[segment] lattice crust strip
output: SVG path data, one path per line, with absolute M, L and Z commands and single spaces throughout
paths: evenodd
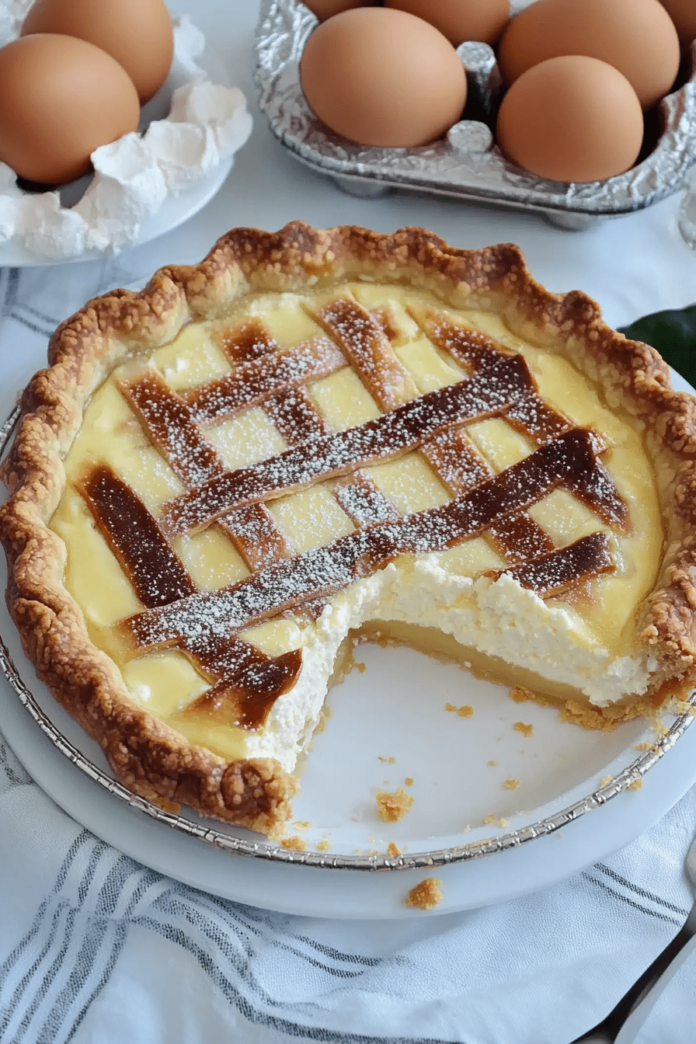
M 230 374 L 178 395 L 153 368 L 119 384 L 149 437 L 188 490 L 165 505 L 159 521 L 110 467 L 99 466 L 81 483 L 80 492 L 146 608 L 121 624 L 135 655 L 168 646 L 180 649 L 212 684 L 184 713 L 205 715 L 252 730 L 262 726 L 275 699 L 294 685 L 302 664 L 301 650 L 272 659 L 238 636 L 247 627 L 282 614 L 315 617 L 331 595 L 404 553 L 436 552 L 485 533 L 510 565 L 503 571 L 546 598 L 614 569 L 608 533 L 597 531 L 559 549 L 526 510 L 559 486 L 581 499 L 605 525 L 623 532 L 628 526 L 627 510 L 599 456 L 603 448 L 595 433 L 576 427 L 542 401 L 524 358 L 503 349 L 486 335 L 460 326 L 436 312 L 413 310 L 411 314 L 433 345 L 464 367 L 464 379 L 421 396 L 393 350 L 383 317 L 372 315 L 349 296 L 310 311 L 328 335 L 283 352 L 257 318 L 227 333 L 221 343 L 234 368 Z M 266 506 L 270 500 L 327 481 L 338 503 L 358 528 L 353 533 L 294 557 Z M 253 572 L 250 576 L 217 592 L 199 593 L 167 538 L 215 524 L 223 528 Z M 454 498 L 447 504 L 403 516 L 361 469 L 418 449 Z M 283 436 L 289 448 L 277 456 L 231 472 L 201 427 L 260 405 Z M 348 360 L 384 412 L 373 420 L 340 432 L 330 431 L 307 391 L 307 385 L 349 364 Z M 496 474 L 473 448 L 464 431 L 468 424 L 499 415 L 538 446 L 526 458 Z

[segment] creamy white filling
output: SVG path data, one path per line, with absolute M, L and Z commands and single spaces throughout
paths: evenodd
M 452 574 L 440 566 L 438 554 L 417 561 L 393 563 L 375 575 L 359 581 L 335 597 L 315 623 L 307 628 L 301 673 L 295 686 L 275 702 L 264 730 L 247 738 L 248 757 L 276 757 L 287 771 L 292 771 L 300 754 L 307 748 L 321 715 L 339 647 L 351 631 L 371 621 L 395 621 L 436 629 L 453 636 L 461 645 L 531 672 L 554 684 L 567 685 L 585 694 L 596 706 L 606 706 L 629 694 L 640 695 L 646 691 L 650 673 L 656 668 L 654 658 L 643 652 L 633 656 L 612 656 L 608 650 L 599 645 L 572 610 L 549 604 L 506 574 L 494 581 L 483 576 L 476 579 Z

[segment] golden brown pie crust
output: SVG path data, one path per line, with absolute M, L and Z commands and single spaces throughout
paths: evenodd
M 133 792 L 150 800 L 185 803 L 206 815 L 272 835 L 282 832 L 298 782 L 273 759 L 228 762 L 189 741 L 140 707 L 129 694 L 114 663 L 91 643 L 80 610 L 63 586 L 65 545 L 48 527 L 65 485 L 63 461 L 80 426 L 85 407 L 92 393 L 127 354 L 148 353 L 172 340 L 186 322 L 213 318 L 249 291 L 298 291 L 364 275 L 432 291 L 450 307 L 496 311 L 519 337 L 562 355 L 603 388 L 608 405 L 625 409 L 645 425 L 645 445 L 655 468 L 665 530 L 665 557 L 656 587 L 644 605 L 637 640 L 649 645 L 658 662 L 649 702 L 656 707 L 675 691 L 683 692 L 696 678 L 696 401 L 690 396 L 670 389 L 667 366 L 650 346 L 627 340 L 603 323 L 598 306 L 582 292 L 552 295 L 531 278 L 519 249 L 509 243 L 479 250 L 456 250 L 430 232 L 408 227 L 388 236 L 352 226 L 320 231 L 295 221 L 277 233 L 238 228 L 223 236 L 200 265 L 161 268 L 141 293 L 118 290 L 92 301 L 58 328 L 49 344 L 49 368 L 37 373 L 22 396 L 22 424 L 1 473 L 11 497 L 0 509 L 0 535 L 9 560 L 8 604 L 29 658 L 57 698 L 102 747 L 117 777 Z M 614 718 L 637 712 L 635 707 L 609 709 Z

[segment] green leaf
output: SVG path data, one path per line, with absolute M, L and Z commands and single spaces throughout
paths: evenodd
M 684 377 L 692 386 L 696 386 L 696 304 L 681 310 L 668 310 L 654 313 L 637 320 L 629 326 L 619 329 L 627 338 L 648 343 L 658 351 L 665 361 Z

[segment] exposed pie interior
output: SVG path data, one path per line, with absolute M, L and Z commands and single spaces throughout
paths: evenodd
M 384 237 L 351 228 L 319 233 L 296 223 L 275 236 L 245 230 L 228 234 L 201 267 L 163 270 L 139 297 L 121 293 L 93 303 L 56 333 L 51 368 L 24 396 L 26 420 L 4 474 L 14 493 L 0 526 L 15 567 L 9 600 L 28 650 L 56 693 L 101 742 L 121 779 L 144 796 L 188 802 L 208 814 L 272 833 L 282 828 L 296 784 L 292 774 L 317 724 L 344 642 L 362 631 L 477 662 L 494 674 L 570 704 L 577 719 L 606 726 L 659 705 L 691 682 L 694 669 L 689 585 L 693 523 L 690 497 L 692 400 L 667 389 L 664 365 L 649 348 L 629 343 L 603 325 L 596 306 L 581 294 L 554 297 L 532 282 L 515 247 L 459 252 L 419 229 Z M 22 526 L 32 510 L 42 526 L 32 545 Z M 67 649 L 82 653 L 82 667 L 66 666 Z

